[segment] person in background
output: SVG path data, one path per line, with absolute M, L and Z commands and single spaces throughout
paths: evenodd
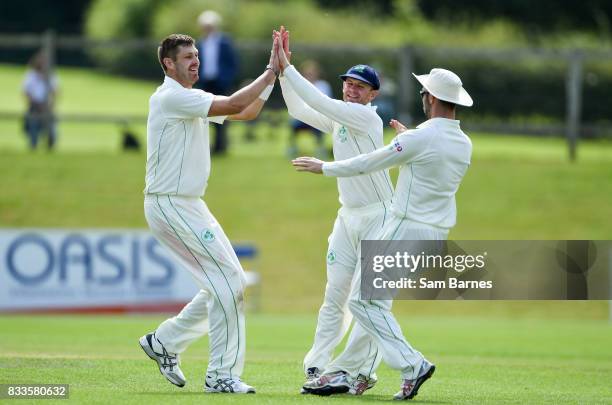
M 297 137 L 300 131 L 306 130 L 312 132 L 316 138 L 317 142 L 317 150 L 316 155 L 323 158 L 327 156 L 325 149 L 321 131 L 303 122 L 292 118 L 291 123 L 292 133 L 291 131 L 290 145 L 287 153 L 290 157 L 294 158 L 298 156 Z M 326 81 L 320 78 L 320 66 L 315 60 L 307 60 L 301 65 L 300 70 L 305 78 L 309 81 L 322 93 L 331 98 L 333 94 L 330 84 Z
M 29 145 L 32 150 L 36 149 L 41 132 L 46 133 L 47 137 L 47 145 L 49 150 L 53 149 L 57 139 L 56 121 L 54 111 L 54 104 L 58 88 L 58 81 L 57 77 L 51 70 L 48 54 L 43 49 L 32 56 L 29 62 L 29 68 L 26 73 L 23 85 L 23 90 L 28 103 L 28 107 L 25 117 L 25 130 L 29 139 Z
M 217 95 L 229 95 L 238 70 L 238 57 L 231 39 L 228 35 L 220 31 L 222 20 L 221 16 L 214 11 L 208 10 L 200 14 L 197 21 L 203 35 L 197 42 L 196 46 L 199 52 L 201 62 L 198 81 L 195 87 Z M 227 150 L 229 143 L 227 135 L 227 125 L 215 124 L 215 140 L 212 151 L 213 154 L 224 154 Z

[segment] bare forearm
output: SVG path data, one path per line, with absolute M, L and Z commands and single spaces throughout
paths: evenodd
M 245 121 L 252 120 L 258 117 L 266 101 L 260 98 L 255 99 L 249 106 L 239 113 L 237 114 L 231 115 L 227 118 L 234 121 Z
M 265 88 L 269 85 L 273 85 L 276 79 L 276 75 L 270 69 L 266 69 L 259 77 L 248 85 L 233 93 L 230 98 L 234 104 L 241 105 L 243 109 L 250 105 L 254 101 L 255 101 Z
M 216 96 L 209 111 L 209 116 L 230 115 L 237 114 L 241 112 L 254 102 L 266 87 L 275 80 L 276 76 L 270 69 L 266 69 L 258 78 L 248 85 L 237 91 L 228 97 Z

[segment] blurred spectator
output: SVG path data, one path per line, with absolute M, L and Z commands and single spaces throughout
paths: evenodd
M 321 158 L 325 158 L 327 155 L 324 145 L 322 134 L 320 131 L 296 119 L 292 119 L 291 124 L 292 130 L 288 155 L 291 157 L 298 157 L 297 138 L 300 131 L 306 130 L 311 132 L 315 135 L 317 142 L 317 148 L 316 155 Z M 315 60 L 307 60 L 300 66 L 300 70 L 305 78 L 312 83 L 321 92 L 329 97 L 332 97 L 332 90 L 330 84 L 326 81 L 320 78 L 320 66 Z
M 397 116 L 395 109 L 395 101 L 397 90 L 396 83 L 389 77 L 385 77 L 380 68 L 376 70 L 380 76 L 381 88 L 380 86 L 379 94 L 372 104 L 377 107 L 377 112 L 386 126 L 392 118 Z
M 139 152 L 141 147 L 140 142 L 136 133 L 132 130 L 127 122 L 123 122 L 121 130 L 122 140 L 122 149 L 125 151 L 130 151 Z
M 211 10 L 202 12 L 198 18 L 198 23 L 202 31 L 202 37 L 196 42 L 199 53 L 200 64 L 199 79 L 195 86 L 205 91 L 218 95 L 228 95 L 230 91 L 238 70 L 238 58 L 230 37 L 219 30 L 222 20 L 219 14 Z M 228 148 L 227 123 L 223 125 L 215 124 L 215 140 L 212 152 L 216 154 L 224 154 Z
M 47 134 L 47 143 L 49 150 L 53 149 L 57 138 L 56 123 L 54 111 L 54 103 L 58 87 L 58 81 L 57 77 L 51 70 L 48 55 L 42 50 L 32 56 L 29 62 L 29 68 L 26 73 L 23 85 L 23 90 L 28 102 L 28 108 L 25 117 L 24 127 L 29 138 L 30 146 L 32 150 L 36 149 L 41 131 Z

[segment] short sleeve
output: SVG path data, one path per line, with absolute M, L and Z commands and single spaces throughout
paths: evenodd
M 223 116 L 218 116 L 208 117 L 208 120 L 215 123 L 219 124 L 223 124 L 227 117 L 227 115 Z
M 206 118 L 213 101 L 214 95 L 198 89 L 176 89 L 166 94 L 163 99 L 162 103 L 164 110 L 168 117 L 181 119 L 201 117 Z

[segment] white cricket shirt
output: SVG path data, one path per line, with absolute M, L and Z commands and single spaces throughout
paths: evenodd
M 333 139 L 333 154 L 335 160 L 343 160 L 374 151 L 384 145 L 383 138 L 383 122 L 376 112 L 376 107 L 333 99 L 325 95 L 299 73 L 292 65 L 285 69 L 280 81 L 282 92 L 290 114 L 295 118 L 323 132 L 332 133 Z M 339 201 L 342 205 L 349 208 L 357 208 L 376 203 L 385 203 L 391 200 L 393 193 L 393 187 L 387 170 L 383 168 L 359 176 L 338 178 Z
M 56 91 L 58 86 L 58 81 L 57 76 L 51 75 L 48 83 L 42 73 L 32 69 L 27 71 L 23 84 L 23 90 L 35 103 L 44 103 L 48 101 L 49 95 L 52 92 Z
M 219 75 L 219 64 L 218 60 L 219 58 L 221 37 L 218 32 L 212 32 L 202 41 L 203 49 L 201 73 L 202 71 L 202 78 L 206 80 L 215 80 Z
M 448 229 L 454 226 L 456 221 L 456 210 L 455 195 L 470 163 L 472 147 L 471 141 L 461 129 L 459 121 L 442 118 L 433 118 L 419 125 L 416 129 L 406 131 L 397 135 L 389 145 L 373 152 L 342 161 L 331 162 L 323 164 L 323 173 L 327 176 L 341 177 L 373 172 L 399 165 L 400 169 L 391 210 L 396 215 L 410 220 Z
M 196 89 L 188 89 L 166 75 L 163 85 L 159 86 L 149 101 L 149 112 L 147 126 L 147 153 L 145 194 L 156 194 L 195 197 L 203 196 L 210 173 L 210 154 L 208 121 L 222 123 L 226 117 L 206 117 L 215 95 Z

